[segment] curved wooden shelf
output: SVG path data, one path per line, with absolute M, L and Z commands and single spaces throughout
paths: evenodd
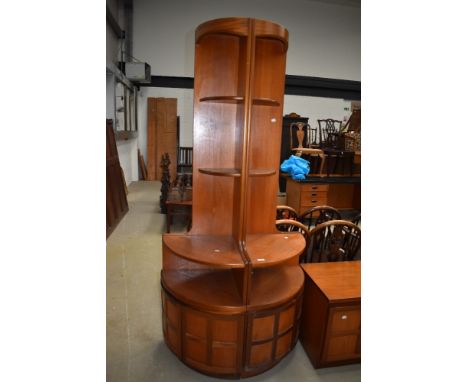
M 253 105 L 273 106 L 279 106 L 280 104 L 279 102 L 273 99 L 267 98 L 253 98 Z
M 232 168 L 198 168 L 199 172 L 205 174 L 217 176 L 236 177 L 240 177 L 241 173 L 240 174 L 240 169 Z M 249 177 L 255 177 L 275 175 L 276 173 L 276 169 L 254 169 L 249 172 Z
M 241 103 L 244 101 L 244 97 L 240 96 L 213 96 L 209 97 L 206 97 L 200 98 L 200 102 L 210 102 L 229 103 Z
M 246 250 L 249 257 L 254 268 L 261 267 L 269 267 L 286 262 L 300 255 L 304 249 L 306 244 L 303 236 L 297 232 L 282 232 L 284 233 L 266 234 L 261 234 L 247 235 L 246 242 Z
M 195 32 L 195 40 L 197 44 L 205 36 L 211 34 L 224 34 L 235 35 L 241 37 L 246 37 L 248 34 L 249 23 L 247 18 L 235 17 L 231 17 L 227 18 L 222 18 L 208 21 L 198 26 Z M 256 38 L 276 39 L 282 42 L 284 46 L 284 51 L 286 51 L 288 47 L 288 42 L 289 34 L 286 28 L 278 24 L 264 20 L 256 19 L 254 31 Z
M 252 281 L 251 301 L 247 308 L 250 311 L 265 309 L 285 303 L 290 301 L 301 291 L 304 284 L 304 274 L 301 268 L 296 265 L 292 266 L 269 267 L 267 268 L 255 269 Z
M 205 22 L 197 27 L 195 34 L 195 40 L 198 44 L 203 37 L 209 34 L 228 34 L 240 36 L 248 36 L 248 19 L 239 17 L 230 17 L 226 18 L 215 19 Z
M 161 274 L 161 281 L 164 287 L 177 299 L 202 311 L 230 314 L 241 313 L 246 311 L 246 307 L 243 303 L 233 276 L 231 270 L 221 269 L 214 270 L 212 269 L 178 269 L 173 271 L 163 270 Z
M 275 175 L 276 173 L 276 169 L 252 169 L 254 170 L 250 170 L 249 175 L 251 177 L 257 177 L 264 176 Z
M 211 96 L 207 97 L 200 98 L 200 102 L 208 102 L 229 103 L 233 103 L 238 104 L 244 102 L 244 96 Z M 253 98 L 252 101 L 253 105 L 274 106 L 279 106 L 280 104 L 279 102 L 273 99 L 267 98 Z
M 243 268 L 244 264 L 236 243 L 232 237 L 228 236 L 192 235 L 180 234 L 163 234 L 163 243 L 174 253 L 178 256 L 187 260 L 195 262 L 199 264 L 203 264 L 218 268 Z
M 250 305 L 243 305 L 235 280 L 231 271 L 223 269 L 214 270 L 210 269 L 164 270 L 161 274 L 161 281 L 164 287 L 177 299 L 190 306 L 202 311 L 231 314 L 252 311 L 264 310 L 287 303 L 296 297 L 302 289 L 304 282 L 304 275 L 302 270 L 298 265 L 289 266 L 262 268 L 255 271 L 253 276 L 251 300 Z
M 198 168 L 199 172 L 205 174 L 217 176 L 236 177 L 240 177 L 240 170 L 235 168 Z

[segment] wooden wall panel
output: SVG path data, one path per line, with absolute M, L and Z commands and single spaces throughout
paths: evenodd
M 161 180 L 162 176 L 162 171 L 160 164 L 162 155 L 167 152 L 169 155 L 171 163 L 169 167 L 170 174 L 172 182 L 176 178 L 177 166 L 177 99 L 173 98 L 156 98 L 148 97 L 148 104 L 147 133 L 147 164 L 148 180 Z
M 151 181 L 156 180 L 156 169 L 157 165 L 156 152 L 156 99 L 154 98 L 148 97 L 147 102 L 147 179 Z

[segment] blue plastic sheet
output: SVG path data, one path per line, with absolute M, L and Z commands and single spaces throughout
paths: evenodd
M 309 161 L 306 160 L 297 156 L 292 155 L 281 164 L 280 168 L 282 172 L 286 172 L 295 180 L 304 180 L 309 172 L 310 170 L 310 166 Z

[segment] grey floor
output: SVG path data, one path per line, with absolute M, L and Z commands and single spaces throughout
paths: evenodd
M 137 382 L 156 381 L 160 382 L 199 381 L 214 381 L 223 379 L 213 378 L 197 373 L 180 362 L 168 349 L 164 344 L 161 323 L 160 288 L 161 253 L 161 234 L 165 229 L 165 216 L 159 212 L 159 198 L 160 182 L 133 182 L 128 188 L 129 211 L 107 241 L 107 368 L 107 382 Z M 300 381 L 347 382 L 360 381 L 361 369 L 360 364 L 315 370 L 309 361 L 299 341 L 294 350 L 274 368 L 258 376 L 250 378 L 247 381 Z M 183 230 L 182 222 L 176 223 L 175 230 Z

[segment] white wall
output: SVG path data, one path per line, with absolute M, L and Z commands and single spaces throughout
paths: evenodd
M 304 117 L 309 117 L 309 124 L 313 127 L 318 127 L 317 119 L 323 119 L 330 118 L 343 121 L 344 119 L 348 120 L 351 113 L 351 101 L 347 100 L 327 98 L 286 95 L 284 99 L 284 114 L 288 114 L 294 112 Z
M 281 24 L 289 30 L 289 45 L 286 74 L 354 80 L 360 80 L 360 8 L 350 7 L 307 0 L 181 0 L 162 1 L 134 0 L 134 56 L 152 65 L 152 75 L 183 76 L 194 76 L 194 35 L 196 27 L 200 24 L 214 18 L 237 16 L 261 18 Z
M 134 56 L 151 65 L 152 75 L 175 76 L 194 76 L 194 40 L 195 30 L 200 23 L 216 18 L 237 16 L 266 19 L 281 24 L 289 30 L 289 43 L 286 74 L 353 80 L 360 81 L 361 76 L 360 69 L 360 8 L 331 4 L 309 0 L 176 0 L 166 1 L 134 0 L 134 35 L 133 48 Z M 178 97 L 178 114 L 181 118 L 181 145 L 192 145 L 193 107 L 193 90 L 161 88 L 141 88 L 139 99 L 139 147 L 146 159 L 146 97 Z M 350 113 L 343 109 L 349 106 L 349 102 L 337 99 L 315 97 L 285 96 L 284 115 L 293 112 L 310 118 L 310 123 L 316 124 L 316 118 L 328 118 L 341 119 Z
M 137 139 L 134 138 L 127 141 L 116 141 L 120 164 L 123 170 L 125 178 L 127 184 L 138 180 Z M 108 23 L 106 21 L 106 66 L 110 68 L 112 66 L 116 67 L 119 58 L 120 42 L 115 35 Z M 106 70 L 106 118 L 113 120 L 115 125 L 115 76 Z M 115 19 L 123 30 L 123 9 L 121 0 L 105 0 L 108 6 Z M 143 129 L 146 130 L 146 122 Z
M 130 139 L 128 140 L 117 140 L 117 149 L 119 157 L 120 164 L 124 173 L 125 181 L 128 186 L 132 181 L 138 181 L 138 168 L 137 145 L 137 139 Z

